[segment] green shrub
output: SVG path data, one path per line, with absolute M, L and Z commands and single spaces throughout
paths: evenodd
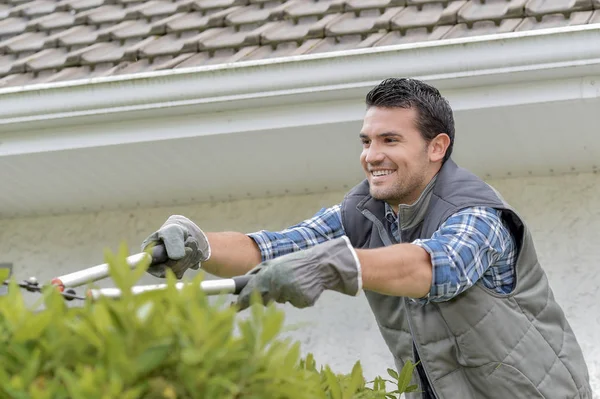
M 57 290 L 45 287 L 39 303 L 30 308 L 25 305 L 20 289 L 12 279 L 7 295 L 0 297 L 0 398 L 33 399 L 84 398 L 88 399 L 177 398 L 254 399 L 279 398 L 302 399 L 329 398 L 333 399 L 394 398 L 407 389 L 412 390 L 417 387 L 406 387 L 414 365 L 408 364 L 398 377 L 395 371 L 389 370 L 392 381 L 378 376 L 374 381 L 366 382 L 359 362 L 346 374 L 334 374 L 328 366 L 318 368 L 312 355 L 301 358 L 299 343 L 279 338 L 284 322 L 284 314 L 274 306 L 253 305 L 243 318 L 235 308 L 222 301 L 212 302 L 200 289 L 200 274 L 181 290 L 175 288 L 176 278 L 171 274 L 167 277 L 168 289 L 132 295 L 128 291 L 145 272 L 146 264 L 142 263 L 133 271 L 124 264 L 127 253 L 124 245 L 116 255 L 107 252 L 106 259 L 110 266 L 112 281 L 125 293 L 121 299 L 85 300 L 82 306 L 68 306 Z M 386 392 L 386 382 L 394 384 L 394 391 Z

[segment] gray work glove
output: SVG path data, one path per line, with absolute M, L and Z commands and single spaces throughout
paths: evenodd
M 199 269 L 201 263 L 209 259 L 211 252 L 209 244 L 205 234 L 199 227 L 186 217 L 178 215 L 172 215 L 166 221 L 159 230 L 153 233 L 145 239 L 141 245 L 142 251 L 145 251 L 148 246 L 162 242 L 165 247 L 169 260 L 162 264 L 151 265 L 146 271 L 156 277 L 162 278 L 166 277 L 166 271 L 170 268 L 178 279 L 181 279 L 186 271 L 190 268 L 194 270 Z
M 253 291 L 257 290 L 261 296 L 264 304 L 273 301 L 280 303 L 288 302 L 298 308 L 313 306 L 324 290 L 331 290 L 353 296 L 358 294 L 362 288 L 362 280 L 359 262 L 348 238 L 344 236 L 313 247 L 309 249 L 296 252 L 263 262 L 248 273 L 254 275 L 238 296 L 237 304 L 241 310 L 248 308 Z

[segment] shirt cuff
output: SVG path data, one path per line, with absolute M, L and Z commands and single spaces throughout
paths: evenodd
M 256 243 L 260 252 L 261 256 L 261 261 L 263 262 L 267 260 L 273 259 L 275 256 L 275 249 L 272 241 L 264 231 L 256 232 L 245 234 L 250 238 Z

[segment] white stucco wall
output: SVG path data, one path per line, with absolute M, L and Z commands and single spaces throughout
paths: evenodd
M 310 216 L 321 207 L 328 206 L 340 200 L 343 192 L 316 195 L 156 209 L 141 209 L 130 211 L 0 221 L 0 262 L 13 261 L 16 275 L 20 279 L 35 275 L 42 280 L 101 263 L 104 249 L 116 250 L 121 240 L 126 240 L 136 253 L 142 239 L 161 224 L 170 214 L 179 213 L 194 219 L 204 230 L 234 230 L 248 232 L 262 228 L 279 229 Z M 588 363 L 595 392 L 600 395 L 600 276 L 598 269 L 600 250 L 598 243 L 600 228 L 600 176 L 595 174 L 534 178 L 489 181 L 521 212 L 532 229 L 539 254 L 559 302 L 564 308 L 582 346 Z M 349 371 L 352 364 L 359 358 L 368 377 L 385 373 L 385 369 L 394 364 L 378 333 L 364 297 L 351 298 L 327 292 L 315 308 L 303 310 L 288 308 L 288 323 L 303 322 L 309 323 L 291 334 L 302 342 L 303 351 L 312 351 L 319 361 L 328 363 L 340 371 Z M 151 277 L 145 277 L 142 283 L 156 282 Z

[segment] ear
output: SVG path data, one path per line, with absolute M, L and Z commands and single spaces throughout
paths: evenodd
M 445 133 L 439 133 L 429 144 L 429 157 L 431 162 L 435 162 L 442 161 L 450 144 L 450 137 Z

